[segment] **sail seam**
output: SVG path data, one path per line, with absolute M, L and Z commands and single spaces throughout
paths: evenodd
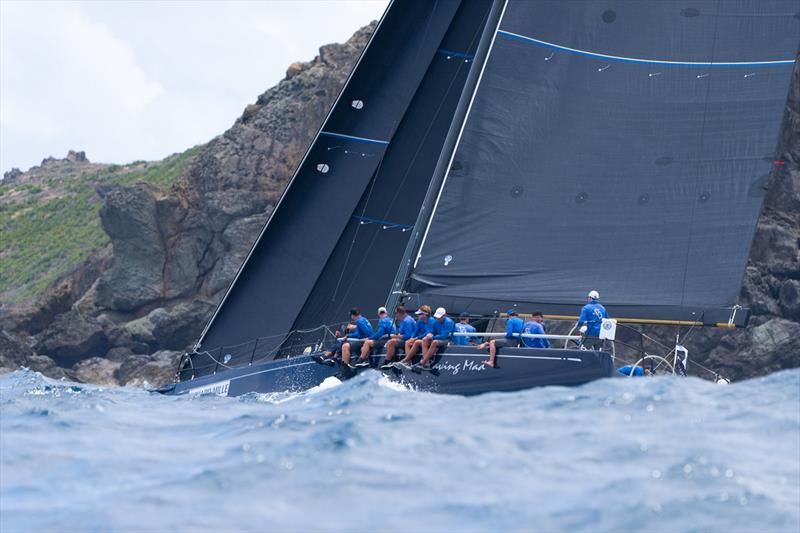
M 505 0 L 502 11 L 496 25 L 494 34 L 483 63 L 463 121 L 454 147 L 438 193 L 422 239 L 420 243 L 419 249 L 412 268 L 416 268 L 418 262 L 421 257 L 426 241 L 430 229 L 445 186 L 467 122 L 473 105 L 477 95 L 485 69 L 489 62 L 494 44 L 508 4 L 508 0 Z
M 657 64 L 683 66 L 698 67 L 743 67 L 766 66 L 794 64 L 795 59 L 785 60 L 776 60 L 741 62 L 722 62 L 710 61 L 702 62 L 663 60 L 619 56 L 577 49 L 557 44 L 544 41 L 527 36 L 503 30 L 499 30 L 497 33 L 509 39 L 517 40 L 534 44 L 549 48 L 563 51 L 575 54 L 609 60 L 646 64 Z

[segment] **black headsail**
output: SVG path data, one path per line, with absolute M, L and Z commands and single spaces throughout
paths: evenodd
M 551 315 L 573 315 L 589 289 L 597 289 L 615 317 L 653 322 L 745 325 L 747 312 L 733 312 L 767 180 L 773 168 L 778 136 L 800 36 L 800 7 L 795 0 L 642 0 L 632 1 L 562 0 L 508 1 L 465 126 L 419 249 L 408 290 L 423 299 L 460 311 L 491 313 L 515 304 L 522 310 L 539 309 Z
M 229 353 L 235 358 L 251 351 L 259 357 L 286 343 L 285 335 L 294 330 L 331 324 L 346 317 L 347 309 L 355 305 L 371 308 L 384 304 L 402 255 L 435 166 L 480 47 L 486 24 L 493 18 L 492 34 L 501 12 L 492 0 L 395 1 L 390 5 L 330 113 L 265 228 L 198 343 L 201 349 Z

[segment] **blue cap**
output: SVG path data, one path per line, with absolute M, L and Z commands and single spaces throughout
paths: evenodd
M 508 315 L 512 315 L 517 313 L 515 309 L 511 308 L 513 309 L 509 309 L 507 312 Z

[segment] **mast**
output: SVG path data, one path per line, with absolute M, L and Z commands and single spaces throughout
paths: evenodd
M 468 77 L 464 89 L 431 179 L 426 195 L 418 214 L 414 227 L 387 298 L 387 308 L 392 309 L 403 301 L 404 292 L 415 257 L 423 243 L 447 174 L 451 166 L 473 102 L 476 94 L 501 22 L 508 0 L 494 0 L 475 55 L 474 63 L 480 65 L 480 70 L 473 67 Z M 426 228 L 420 240 L 422 225 Z

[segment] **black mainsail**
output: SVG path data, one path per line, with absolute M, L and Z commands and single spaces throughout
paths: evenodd
M 553 317 L 572 317 L 589 288 L 599 289 L 613 317 L 641 322 L 744 326 L 749 312 L 734 307 L 773 158 L 800 34 L 800 9 L 795 0 L 571 0 L 443 0 L 426 2 L 393 0 L 284 194 L 195 348 L 253 360 L 319 336 L 296 332 L 343 320 L 352 305 L 370 309 L 399 300 L 443 305 L 451 311 L 489 315 L 513 305 L 521 311 L 541 310 Z
M 487 315 L 516 305 L 522 311 L 538 309 L 558 318 L 574 315 L 589 289 L 599 289 L 612 316 L 640 322 L 744 326 L 748 312 L 734 308 L 775 153 L 789 84 L 800 39 L 800 5 L 794 0 L 763 0 L 509 1 L 506 5 L 476 97 L 421 241 L 408 289 L 420 299 L 460 311 Z

